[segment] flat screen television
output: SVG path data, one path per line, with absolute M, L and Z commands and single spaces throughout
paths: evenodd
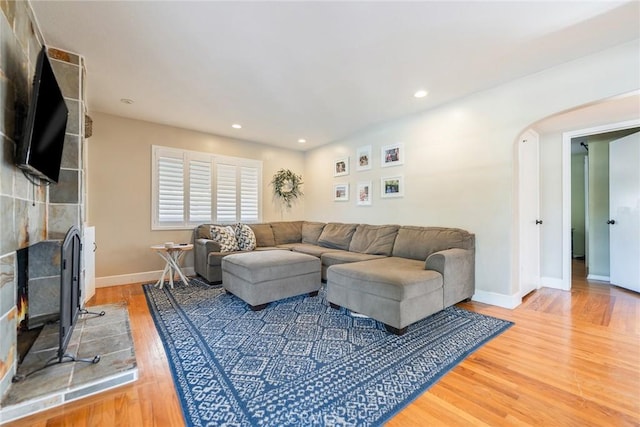
M 61 91 L 56 79 L 44 45 L 38 56 L 33 83 L 32 98 L 28 108 L 22 133 L 17 142 L 16 157 L 16 165 L 31 174 L 47 181 L 56 183 L 58 182 L 68 116 L 68 109 Z

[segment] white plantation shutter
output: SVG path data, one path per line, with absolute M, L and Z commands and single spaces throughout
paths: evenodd
M 178 223 L 184 221 L 184 172 L 182 159 L 160 156 L 157 161 L 158 169 L 158 218 L 160 223 Z
M 259 206 L 259 200 L 260 178 L 261 169 L 258 165 L 252 166 L 246 166 L 247 160 L 234 162 L 237 164 L 228 164 L 229 159 L 225 158 L 220 160 L 216 165 L 216 195 L 217 205 L 216 210 L 217 214 L 216 218 L 217 222 L 225 223 L 238 222 L 258 222 L 260 217 Z
M 240 199 L 241 201 L 240 222 L 258 222 L 259 218 L 259 191 L 258 168 L 254 167 L 248 167 L 244 166 L 240 168 L 240 178 L 241 182 Z
M 237 199 L 236 195 L 237 191 L 236 167 L 237 166 L 219 163 L 216 165 L 217 175 L 216 185 L 217 191 L 216 197 L 217 201 L 216 211 L 217 213 L 216 221 L 222 223 L 236 222 L 236 213 Z
M 212 208 L 211 161 L 194 160 L 190 160 L 189 165 L 189 222 L 210 222 L 212 215 Z
M 153 169 L 152 174 L 152 229 L 183 229 L 210 222 L 228 223 L 239 222 L 259 222 L 262 216 L 260 210 L 262 161 L 224 156 L 157 146 L 152 146 Z

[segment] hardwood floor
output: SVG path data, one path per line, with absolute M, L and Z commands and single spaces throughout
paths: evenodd
M 640 296 L 636 293 L 604 284 L 586 281 L 578 263 L 574 268 L 574 283 L 570 292 L 542 288 L 530 294 L 518 308 L 510 310 L 474 302 L 459 304 L 463 308 L 516 322 L 514 326 L 476 351 L 392 419 L 388 426 L 544 425 L 550 426 L 640 426 Z M 92 305 L 125 301 L 128 305 L 140 376 L 136 383 L 35 415 L 6 425 L 20 426 L 183 426 L 184 422 L 162 345 L 154 326 L 140 284 L 98 289 Z

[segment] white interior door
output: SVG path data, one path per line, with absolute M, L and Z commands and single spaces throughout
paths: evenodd
M 88 302 L 95 294 L 95 250 L 96 246 L 95 243 L 95 227 L 85 227 L 84 230 L 83 256 L 84 264 L 84 281 L 85 285 L 84 294 L 84 303 Z
M 532 130 L 528 130 L 521 137 L 519 143 L 519 192 L 520 242 L 519 247 L 520 251 L 520 295 L 523 296 L 540 287 L 540 228 L 543 222 L 539 216 L 540 209 L 539 194 L 539 135 Z
M 609 155 L 610 237 L 610 280 L 611 284 L 640 292 L 640 147 L 640 131 L 609 143 Z

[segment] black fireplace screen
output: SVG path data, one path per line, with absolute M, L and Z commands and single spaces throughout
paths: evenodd
M 58 358 L 61 361 L 65 354 L 66 349 L 72 334 L 74 326 L 81 308 L 81 294 L 80 285 L 81 263 L 81 239 L 79 230 L 75 226 L 70 228 L 66 235 L 61 248 L 60 314 L 59 331 L 59 341 Z

